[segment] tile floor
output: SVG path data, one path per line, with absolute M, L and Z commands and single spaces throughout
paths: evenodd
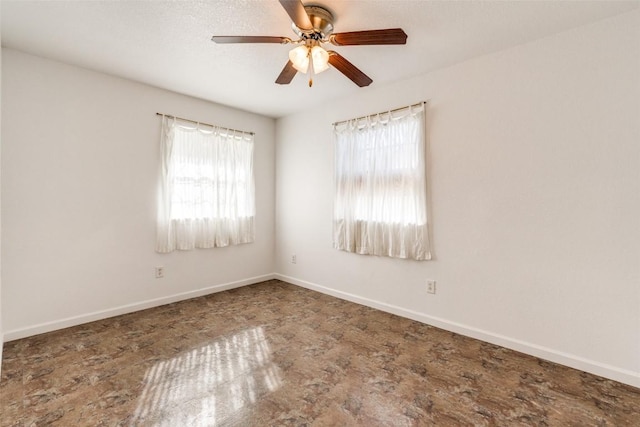
M 275 280 L 16 341 L 5 343 L 0 391 L 0 426 L 307 426 L 419 426 L 497 425 L 512 426 L 640 426 L 640 389 L 622 384 L 342 300 Z

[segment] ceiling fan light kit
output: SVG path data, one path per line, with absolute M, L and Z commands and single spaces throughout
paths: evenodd
M 289 53 L 289 58 L 296 70 L 302 73 L 307 73 L 310 63 L 315 74 L 321 73 L 329 68 L 329 56 L 328 52 L 318 45 L 311 46 L 305 45 L 303 46 L 299 46 L 293 49 Z
M 328 69 L 330 64 L 360 87 L 368 86 L 373 80 L 335 51 L 328 51 L 321 46 L 325 43 L 330 43 L 336 46 L 363 45 L 397 45 L 406 44 L 407 35 L 401 28 L 349 32 L 332 34 L 334 18 L 330 11 L 321 6 L 315 5 L 306 6 L 299 0 L 278 0 L 292 20 L 292 30 L 300 39 L 294 40 L 287 37 L 261 36 L 213 36 L 212 41 L 219 43 L 261 43 L 296 44 L 300 45 L 289 51 L 289 60 L 276 80 L 277 84 L 289 84 L 297 72 L 309 75 L 309 86 L 312 86 L 312 80 L 313 74 L 318 74 Z

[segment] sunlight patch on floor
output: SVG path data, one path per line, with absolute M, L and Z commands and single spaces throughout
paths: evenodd
M 229 337 L 222 337 L 209 344 L 199 347 L 168 360 L 157 363 L 145 373 L 144 386 L 132 421 L 134 425 L 143 421 L 153 421 L 154 425 L 163 426 L 187 425 L 194 426 L 209 426 L 233 416 L 241 409 L 255 402 L 261 396 L 280 388 L 282 381 L 277 366 L 271 361 L 271 351 L 261 326 L 234 334 Z

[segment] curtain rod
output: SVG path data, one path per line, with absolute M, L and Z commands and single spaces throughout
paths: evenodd
M 156 115 L 158 115 L 167 117 L 184 121 L 186 121 L 191 123 L 200 124 L 213 127 L 215 128 L 219 128 L 224 129 L 230 131 L 243 133 L 252 135 L 256 135 L 255 134 L 254 132 L 238 130 L 237 129 L 227 128 L 210 124 L 189 119 L 179 117 L 172 115 L 161 113 L 156 113 Z
M 428 102 L 426 101 L 422 101 L 417 103 L 410 105 L 394 109 L 387 111 L 372 114 L 360 117 L 358 117 L 354 119 L 345 120 L 332 123 L 333 127 L 334 126 L 348 122 L 354 120 L 359 120 L 367 118 L 371 116 L 375 116 L 375 115 L 391 113 L 409 108 L 413 107 L 417 107 L 417 106 L 426 104 Z

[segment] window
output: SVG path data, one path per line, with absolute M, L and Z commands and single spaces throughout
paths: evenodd
M 426 165 L 424 103 L 400 110 L 336 124 L 334 128 L 335 148 L 334 248 L 356 253 L 422 260 L 431 259 L 428 234 L 426 199 Z
M 252 134 L 198 124 L 191 125 L 167 116 L 163 116 L 161 145 L 162 159 L 158 213 L 158 227 L 156 248 L 157 252 L 170 252 L 176 249 L 185 250 L 196 248 L 207 248 L 254 242 L 254 227 L 255 205 L 253 167 L 253 138 Z

